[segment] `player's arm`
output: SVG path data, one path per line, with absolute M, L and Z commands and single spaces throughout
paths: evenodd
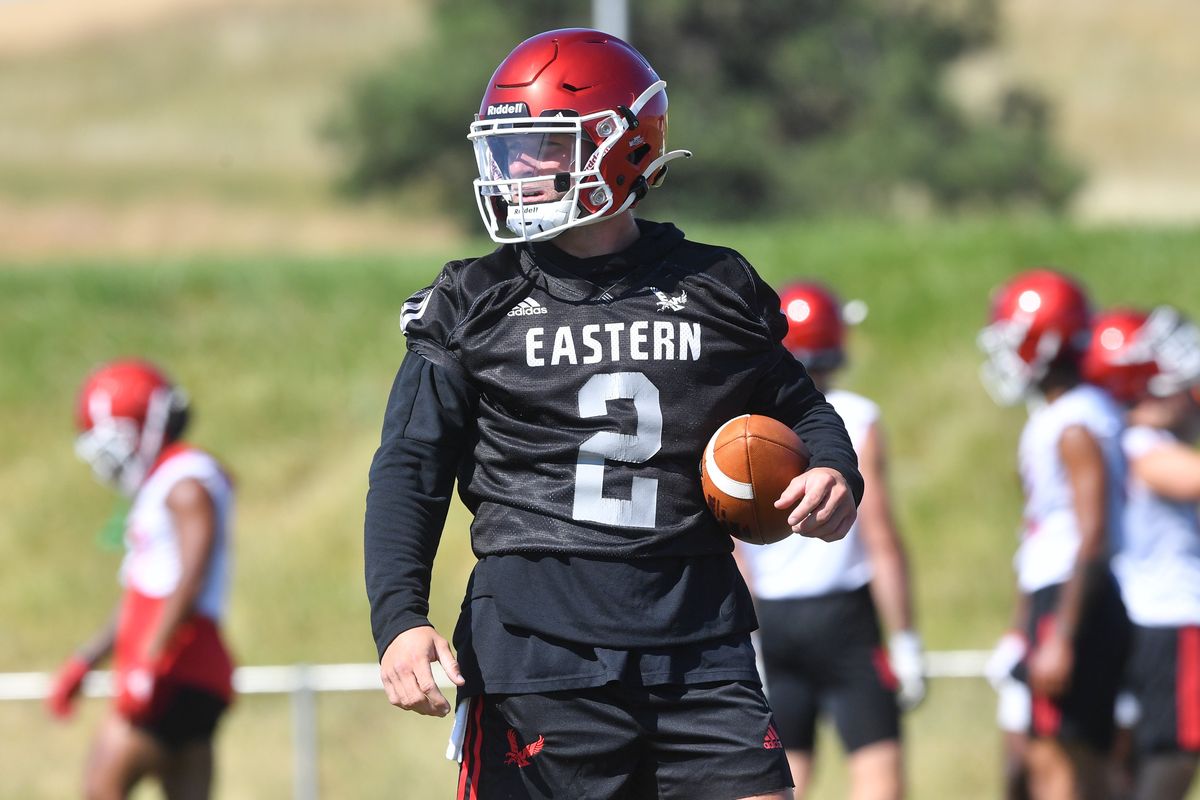
M 1178 442 L 1165 442 L 1130 460 L 1129 465 L 1131 472 L 1157 495 L 1178 502 L 1200 502 L 1200 451 Z
M 775 508 L 793 507 L 788 521 L 794 531 L 803 535 L 833 541 L 844 537 L 855 520 L 857 504 L 863 497 L 863 480 L 858 468 L 858 460 L 842 419 L 815 386 L 802 365 L 779 346 L 777 360 L 757 387 L 749 411 L 775 417 L 794 429 L 811 453 L 810 468 L 792 481 L 775 504 Z
M 150 664 L 157 662 L 165 652 L 174 634 L 193 611 L 204 585 L 216 538 L 216 511 L 210 495 L 200 481 L 190 478 L 179 481 L 169 492 L 166 501 L 178 539 L 181 571 L 176 589 L 166 597 L 161 613 L 143 651 L 143 658 Z
M 117 707 L 127 718 L 136 719 L 149 709 L 156 681 L 163 673 L 164 657 L 175 634 L 193 611 L 204 583 L 216 536 L 216 513 L 211 497 L 201 482 L 192 477 L 176 482 L 167 495 L 166 504 L 178 542 L 180 563 L 180 576 L 176 589 L 166 597 L 136 662 L 123 676 L 123 683 L 118 687 Z
M 1080 537 L 1080 544 L 1072 572 L 1061 591 L 1053 630 L 1044 642 L 1039 642 L 1030 664 L 1030 686 L 1036 691 L 1054 696 L 1061 694 L 1068 686 L 1073 664 L 1072 644 L 1083 612 L 1084 598 L 1088 596 L 1089 586 L 1106 557 L 1107 501 L 1106 473 L 1103 455 L 1099 443 L 1084 426 L 1074 425 L 1064 431 L 1059 443 L 1059 451 L 1072 492 L 1072 500 Z
M 873 423 L 868 429 L 859 451 L 861 472 L 866 487 L 859 508 L 859 531 L 871 562 L 873 574 L 871 589 L 876 605 L 887 628 L 890 632 L 910 631 L 914 628 L 907 558 L 905 550 L 893 512 L 888 484 L 884 437 L 877 423 Z
M 447 366 L 438 365 L 410 349 L 399 369 L 388 401 L 380 444 L 372 462 L 364 528 L 365 575 L 373 632 L 381 662 L 381 676 L 390 703 L 419 713 L 442 716 L 450 709 L 434 679 L 430 664 L 437 660 L 456 683 L 463 683 L 449 643 L 433 629 L 428 618 L 432 566 L 451 499 L 456 470 L 465 450 L 474 421 L 476 397 L 462 375 Z
M 885 443 L 879 422 L 870 425 L 859 450 L 859 467 L 864 480 L 865 490 L 858 511 L 858 529 L 872 566 L 871 592 L 876 606 L 889 632 L 889 654 L 893 670 L 900 684 L 899 700 L 903 708 L 912 709 L 924 698 L 923 647 L 915 628 L 907 556 L 893 512 L 888 484 Z

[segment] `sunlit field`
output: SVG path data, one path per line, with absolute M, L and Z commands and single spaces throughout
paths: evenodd
M 362 581 L 361 528 L 367 471 L 392 375 L 404 352 L 397 316 L 406 294 L 429 281 L 445 258 L 490 248 L 475 241 L 462 248 L 336 259 L 195 259 L 154 263 L 107 260 L 0 265 L 0 558 L 7 566 L 0 587 L 0 671 L 48 670 L 102 622 L 116 598 L 117 554 L 94 543 L 113 501 L 72 454 L 72 401 L 76 386 L 91 365 L 118 355 L 141 353 L 164 363 L 193 396 L 196 412 L 193 439 L 225 459 L 237 479 L 236 577 L 229 631 L 241 664 L 368 662 L 374 658 Z M 1195 274 L 1200 230 L 1083 230 L 1040 221 L 969 221 L 909 226 L 855 223 L 716 229 L 685 226 L 694 238 L 737 246 L 775 283 L 800 276 L 825 278 L 846 297 L 866 300 L 870 316 L 850 335 L 852 361 L 842 383 L 881 402 L 889 436 L 898 513 L 912 552 L 919 620 L 930 649 L 987 648 L 1007 622 L 1019 497 L 1013 455 L 1023 413 L 994 407 L 978 385 L 974 336 L 984 317 L 989 288 L 1021 267 L 1049 263 L 1076 271 L 1100 304 L 1174 302 L 1200 316 Z M 338 694 L 319 698 L 322 787 L 326 797 L 441 797 L 454 778 L 442 755 L 450 723 L 402 715 L 375 694 Z M 991 691 L 980 679 L 935 682 L 929 701 L 909 720 L 911 781 L 917 797 L 984 797 L 997 792 L 998 760 Z M 87 701 L 73 726 L 54 725 L 33 703 L 0 703 L 0 798 L 58 798 L 72 793 L 101 701 Z M 236 705 L 221 739 L 220 798 L 286 797 L 292 782 L 291 716 L 286 696 L 251 696 Z M 448 525 L 436 570 L 432 614 L 440 630 L 450 632 L 471 563 L 465 511 L 457 507 Z M 843 774 L 829 757 L 819 771 L 819 797 L 841 797 Z M 825 740 L 826 755 L 837 754 L 836 741 Z

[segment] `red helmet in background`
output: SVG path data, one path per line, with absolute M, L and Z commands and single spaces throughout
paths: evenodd
M 76 441 L 76 453 L 90 465 L 99 479 L 131 495 L 136 491 L 166 443 L 168 428 L 173 416 L 186 412 L 187 398 L 154 364 L 138 359 L 124 359 L 110 362 L 93 371 L 85 381 L 79 395 L 76 410 L 76 420 L 80 433 Z
M 686 151 L 666 152 L 667 104 L 665 85 L 640 53 L 615 36 L 591 29 L 562 29 L 539 34 L 518 45 L 497 68 L 490 80 L 468 137 L 474 144 L 480 177 L 474 182 L 480 212 L 491 237 L 498 242 L 546 240 L 569 228 L 589 224 L 630 209 L 652 187 L 661 184 L 669 160 L 692 155 Z M 570 148 L 554 170 L 527 176 L 514 170 L 514 154 L 542 153 L 551 140 Z M 555 199 L 547 200 L 535 189 L 553 184 Z
M 1086 379 L 1106 389 L 1120 402 L 1131 404 L 1147 396 L 1169 396 L 1200 384 L 1200 330 L 1171 306 L 1161 306 L 1148 313 L 1126 309 L 1113 310 L 1098 316 L 1092 326 L 1092 338 L 1083 362 L 1083 372 Z
M 788 350 L 811 371 L 831 370 L 843 365 L 845 358 L 844 344 L 846 324 L 841 303 L 831 290 L 817 282 L 806 281 L 786 285 L 780 292 L 781 309 L 788 320 L 788 331 L 783 341 Z
M 998 403 L 1010 405 L 1020 401 L 1045 376 L 1051 363 L 1059 359 L 1080 358 L 1087 345 L 1090 328 L 1090 305 L 1083 287 L 1071 277 L 1052 269 L 1035 269 L 1019 274 L 1004 284 L 994 293 L 988 324 L 978 336 L 978 345 L 988 358 L 981 371 L 981 377 L 986 388 Z

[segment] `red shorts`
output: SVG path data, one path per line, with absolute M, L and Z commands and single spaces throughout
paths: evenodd
M 164 692 L 180 687 L 198 689 L 229 703 L 233 695 L 232 681 L 233 663 L 215 622 L 210 618 L 194 613 L 179 626 L 169 644 L 161 662 L 156 667 L 156 701 L 160 685 Z M 138 665 L 147 640 L 152 634 L 164 604 L 164 599 L 150 597 L 128 588 L 122 601 L 115 642 L 115 663 L 118 685 L 122 685 L 126 675 Z

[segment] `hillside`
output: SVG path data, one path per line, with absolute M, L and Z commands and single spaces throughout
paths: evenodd
M 348 80 L 427 35 L 426 2 L 371 0 L 126 0 L 104 3 L 58 0 L 52 3 L 0 2 L 0 258 L 112 252 L 148 257 L 201 251 L 321 253 L 399 249 L 415 239 L 445 240 L 456 232 L 419 204 L 419 186 L 399 206 L 343 204 L 331 192 L 338 156 L 321 141 L 320 130 Z M 1073 212 L 1087 222 L 1200 220 L 1200 104 L 1193 88 L 1200 84 L 1200 49 L 1193 46 L 1200 6 L 1188 0 L 1151 0 L 1133 5 L 1117 0 L 1002 0 L 1003 41 L 995 51 L 963 64 L 955 83 L 966 102 L 985 106 L 998 84 L 1016 78 L 1043 91 L 1057 104 L 1058 137 L 1092 174 Z

